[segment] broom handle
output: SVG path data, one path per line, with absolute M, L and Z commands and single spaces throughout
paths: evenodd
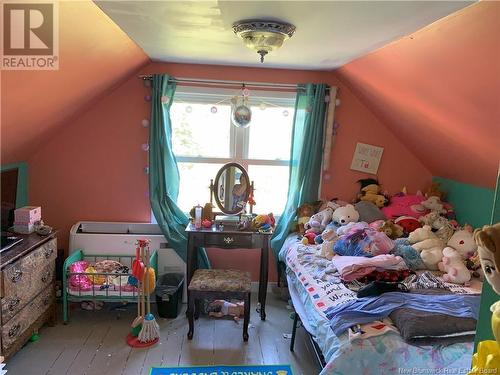
M 143 316 L 145 316 L 145 273 L 144 271 L 142 278 L 141 288 L 142 290 L 141 304 Z M 144 249 L 145 248 L 141 247 L 141 260 L 144 264 Z
M 147 314 L 150 314 L 150 290 L 151 292 L 150 285 L 149 265 L 149 247 L 147 247 L 146 250 L 146 277 L 148 285 L 148 292 L 146 296 L 147 300 Z
M 139 285 L 140 281 L 141 280 L 137 280 L 138 284 L 138 292 L 137 301 L 138 317 L 142 316 L 141 313 L 141 286 Z M 136 259 L 139 258 L 139 248 L 137 248 L 136 251 Z

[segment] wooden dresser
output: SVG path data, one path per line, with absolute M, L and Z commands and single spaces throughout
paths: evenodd
M 37 234 L 23 235 L 15 235 L 23 238 L 22 242 L 5 251 L 0 254 L 0 264 L 1 272 L 0 276 L 1 320 L 0 334 L 1 354 L 7 360 L 21 348 L 44 323 L 55 324 L 55 261 L 57 254 L 57 243 L 56 232 L 48 236 L 41 236 Z

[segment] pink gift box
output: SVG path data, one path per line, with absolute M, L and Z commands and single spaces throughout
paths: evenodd
M 36 222 L 41 220 L 41 207 L 37 206 L 25 206 L 14 211 L 15 223 L 32 224 Z

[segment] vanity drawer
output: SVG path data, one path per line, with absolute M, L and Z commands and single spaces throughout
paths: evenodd
M 3 325 L 1 334 L 2 336 L 2 348 L 4 352 L 15 343 L 17 339 L 22 336 L 23 333 L 54 303 L 54 286 L 52 282 L 48 287 L 43 290 L 36 298 L 29 303 L 6 324 Z
M 54 261 L 57 255 L 57 239 L 52 240 L 41 246 L 13 264 L 5 268 L 2 272 L 3 295 L 4 299 L 17 298 L 21 292 L 24 298 L 31 297 L 37 294 L 46 284 L 42 282 L 42 278 L 47 271 L 46 267 L 51 264 L 55 264 Z
M 207 247 L 214 246 L 212 247 L 233 248 L 253 248 L 252 234 L 237 234 L 211 233 L 207 233 L 205 236 L 205 246 Z
M 45 290 L 53 281 L 55 276 L 55 262 L 53 261 L 43 267 L 38 268 L 27 278 L 29 283 L 23 287 L 12 291 L 14 294 L 1 299 L 2 320 L 3 325 L 10 320 L 20 310 L 34 298 L 41 290 Z

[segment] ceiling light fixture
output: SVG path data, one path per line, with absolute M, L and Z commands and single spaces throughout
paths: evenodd
M 256 51 L 261 56 L 260 61 L 264 63 L 264 58 L 268 53 L 280 48 L 285 40 L 291 38 L 296 30 L 296 26 L 286 23 L 277 21 L 255 20 L 246 20 L 242 21 L 239 21 L 233 24 L 233 32 L 242 39 L 247 47 Z

